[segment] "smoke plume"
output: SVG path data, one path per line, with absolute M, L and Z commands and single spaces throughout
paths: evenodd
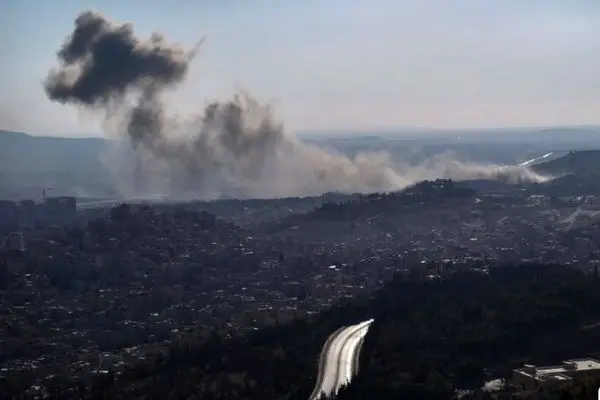
M 74 30 L 57 53 L 60 67 L 50 72 L 44 84 L 45 91 L 52 101 L 75 105 L 101 113 L 107 121 L 117 121 L 118 132 L 125 132 L 136 153 L 135 164 L 124 168 L 123 162 L 116 163 L 125 169 L 113 175 L 134 180 L 136 193 L 160 193 L 173 197 L 205 197 L 217 192 L 236 196 L 273 197 L 314 195 L 329 191 L 358 192 L 398 190 L 419 180 L 443 176 L 456 179 L 506 176 L 537 180 L 543 179 L 524 168 L 461 164 L 448 159 L 439 159 L 417 168 L 399 165 L 382 153 L 362 153 L 353 158 L 304 143 L 285 133 L 283 125 L 274 118 L 271 109 L 247 95 L 236 95 L 231 100 L 211 102 L 198 116 L 185 121 L 168 115 L 163 98 L 164 93 L 184 82 L 190 66 L 198 50 L 198 46 L 189 50 L 166 41 L 162 35 L 155 33 L 148 39 L 136 37 L 132 24 L 116 24 L 97 12 L 85 11 L 76 18 Z

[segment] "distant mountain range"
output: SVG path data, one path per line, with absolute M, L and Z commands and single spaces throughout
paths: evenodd
M 100 160 L 100 155 L 106 147 L 106 140 L 99 138 L 77 138 L 37 137 L 15 132 L 0 131 L 0 198 L 40 198 L 44 186 L 57 195 L 70 194 L 80 194 L 96 191 L 105 192 L 110 186 L 106 168 Z
M 440 141 L 444 142 L 451 141 L 476 142 L 503 142 L 526 143 L 545 141 L 556 143 L 600 143 L 600 125 L 583 125 L 581 126 L 547 127 L 491 128 L 487 129 L 481 128 L 453 129 L 434 129 L 413 127 L 377 129 L 371 130 L 307 132 L 298 132 L 298 137 L 309 140 L 329 140 L 342 141 L 359 139 L 364 140 L 393 140 Z
M 40 137 L 14 132 L 0 131 L 0 170 L 4 172 L 9 171 L 15 171 L 48 170 L 46 171 L 80 168 L 87 166 L 94 167 L 94 161 L 98 160 L 98 155 L 105 147 L 105 139 L 99 138 L 75 138 L 53 137 Z
M 519 163 L 549 152 L 555 152 L 551 160 L 532 166 L 537 172 L 556 175 L 570 173 L 600 172 L 600 151 L 581 151 L 559 157 L 573 149 L 600 149 L 600 127 L 576 127 L 572 128 L 552 128 L 530 131 L 521 129 L 517 130 L 440 131 L 435 137 L 431 131 L 413 131 L 404 135 L 384 131 L 331 135 L 306 140 L 352 155 L 359 151 L 388 151 L 398 160 L 418 164 L 426 158 L 449 151 L 467 161 L 484 162 L 503 164 Z M 95 138 L 39 137 L 16 132 L 0 131 L 0 198 L 39 198 L 44 187 L 52 189 L 55 195 L 73 195 L 96 198 L 116 195 L 117 191 L 108 169 L 101 159 L 109 147 L 107 139 Z

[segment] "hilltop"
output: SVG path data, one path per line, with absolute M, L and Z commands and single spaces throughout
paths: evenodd
M 531 168 L 540 174 L 563 175 L 569 174 L 584 175 L 594 174 L 600 172 L 600 150 L 583 150 L 581 151 L 572 151 L 562 157 L 535 165 Z

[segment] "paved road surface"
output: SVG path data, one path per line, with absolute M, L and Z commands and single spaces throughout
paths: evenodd
M 357 373 L 358 359 L 360 348 L 371 323 L 374 321 L 372 319 L 352 326 L 344 327 L 338 330 L 331 335 L 326 342 L 321 353 L 319 364 L 319 370 L 316 384 L 309 400 L 316 400 L 323 394 L 331 395 L 337 392 L 342 385 L 349 383 L 353 376 Z

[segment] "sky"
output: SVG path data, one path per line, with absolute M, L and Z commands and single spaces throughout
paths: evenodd
M 170 97 L 169 107 L 181 115 L 198 114 L 208 100 L 229 97 L 238 90 L 245 90 L 261 101 L 272 104 L 278 117 L 290 131 L 387 129 L 396 127 L 469 128 L 600 124 L 600 0 L 168 0 L 0 0 L 0 44 L 2 52 L 0 67 L 0 129 L 21 131 L 37 135 L 81 136 L 102 135 L 100 116 L 48 101 L 41 84 L 51 68 L 57 66 L 56 52 L 72 30 L 75 17 L 87 8 L 99 11 L 117 22 L 132 22 L 138 35 L 147 36 L 158 30 L 168 39 L 191 47 L 202 37 L 206 37 L 186 84 Z

